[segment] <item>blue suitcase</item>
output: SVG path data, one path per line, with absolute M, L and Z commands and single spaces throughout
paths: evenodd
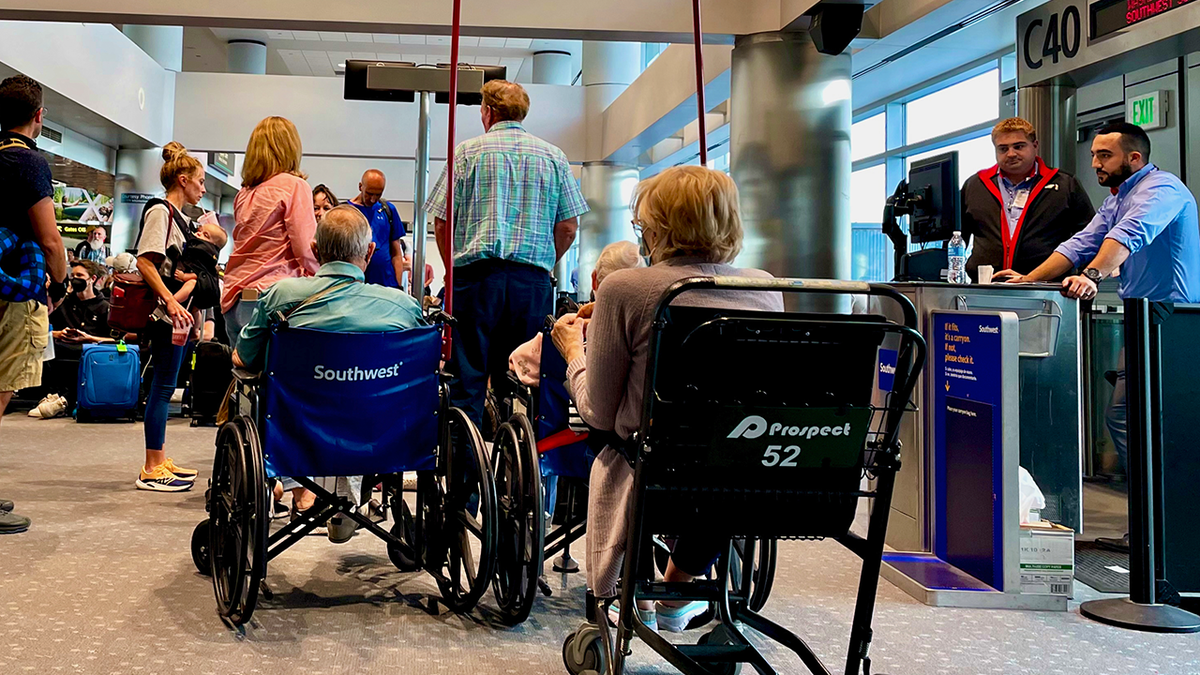
M 76 420 L 81 421 L 91 416 L 108 418 L 128 416 L 131 420 L 135 419 L 140 390 L 140 367 L 139 348 L 135 345 L 99 344 L 83 345 L 79 366 Z

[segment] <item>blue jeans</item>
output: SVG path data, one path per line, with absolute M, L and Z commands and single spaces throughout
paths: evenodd
M 1124 353 L 1122 350 L 1120 367 L 1112 398 L 1107 412 L 1105 421 L 1119 459 L 1119 465 L 1128 478 L 1127 419 L 1126 392 L 1126 373 L 1124 367 Z
M 147 398 L 144 425 L 145 448 L 149 450 L 163 450 L 165 435 L 170 399 L 175 390 L 186 347 L 172 344 L 172 326 L 164 322 L 155 322 L 146 329 L 151 342 L 151 353 L 153 365 L 153 377 Z
M 258 301 L 247 301 L 238 299 L 229 311 L 223 313 L 231 349 L 236 350 L 242 328 L 251 320 Z
M 464 411 L 477 426 L 482 426 L 485 396 L 489 378 L 496 382 L 502 381 L 507 375 L 509 357 L 515 349 L 538 333 L 545 319 L 553 310 L 553 290 L 549 273 L 539 268 L 518 263 L 489 259 L 454 268 L 454 314 L 458 322 L 453 334 L 453 352 L 449 368 L 455 376 L 450 385 L 450 402 Z

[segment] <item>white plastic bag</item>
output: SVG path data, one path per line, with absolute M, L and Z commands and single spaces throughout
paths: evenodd
M 1027 470 L 1023 467 L 1019 467 L 1019 495 L 1021 519 L 1021 524 L 1041 522 L 1040 512 L 1045 506 L 1045 499 L 1043 493 Z

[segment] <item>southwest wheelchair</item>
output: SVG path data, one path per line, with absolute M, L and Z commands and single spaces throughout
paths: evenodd
M 760 674 L 776 672 L 743 632 L 745 625 L 794 652 L 812 673 L 827 675 L 831 672 L 802 639 L 752 608 L 751 576 L 743 574 L 731 591 L 731 555 L 720 556 L 714 580 L 661 584 L 637 575 L 651 535 L 744 538 L 742 556 L 754 560 L 756 539 L 835 539 L 863 559 L 845 674 L 870 673 L 871 624 L 895 476 L 900 467 L 898 431 L 927 352 L 912 302 L 886 286 L 853 282 L 718 277 L 684 279 L 667 290 L 659 301 L 652 329 L 641 427 L 625 448 L 634 473 L 634 491 L 615 631 L 606 618 L 613 598 L 597 598 L 589 608 L 589 621 L 567 637 L 563 647 L 564 665 L 571 674 L 621 674 L 635 635 L 682 673 L 702 675 L 738 673 L 747 662 Z M 890 299 L 903 309 L 903 324 L 872 315 L 724 310 L 671 305 L 685 291 L 721 289 L 792 294 L 868 294 Z M 718 624 L 695 644 L 672 644 L 642 623 L 633 609 L 637 600 L 707 601 L 716 604 Z M 878 365 L 884 351 L 895 354 L 895 377 L 876 388 Z M 851 530 L 860 501 L 873 500 L 865 537 Z
M 590 429 L 578 419 L 571 425 L 573 405 L 565 385 L 567 364 L 550 338 L 556 317 L 548 316 L 543 324 L 539 387 L 528 386 L 510 371 L 505 388 L 495 387 L 492 403 L 497 426 L 492 457 L 498 500 L 498 530 L 496 576 L 493 587 L 502 618 L 511 625 L 521 623 L 528 617 L 538 591 L 551 596 L 552 590 L 542 577 L 544 561 L 562 555 L 553 564 L 553 570 L 564 573 L 578 572 L 578 564 L 570 557 L 570 546 L 586 534 L 588 480 L 593 458 L 605 444 L 620 442 L 614 434 Z M 766 604 L 774 577 L 776 541 L 766 539 L 756 549 L 751 541 L 750 558 L 745 558 L 746 539 L 734 540 L 730 582 L 738 589 L 744 573 L 751 581 L 750 609 L 758 611 Z M 660 571 L 664 571 L 672 541 L 656 539 L 655 557 Z M 543 521 L 548 508 L 557 500 L 556 525 L 547 532 Z M 547 479 L 556 479 L 556 491 L 546 490 Z M 565 499 L 556 500 L 554 492 L 564 493 Z
M 218 430 L 214 466 L 206 501 L 209 517 L 198 525 L 193 536 L 193 558 L 200 572 L 211 575 L 220 616 L 234 627 L 250 621 L 261 594 L 271 597 L 264 581 L 268 562 L 339 512 L 385 541 L 390 561 L 403 572 L 426 571 L 436 579 L 445 606 L 461 613 L 474 608 L 494 575 L 496 494 L 482 436 L 463 412 L 449 405 L 447 388 L 439 371 L 441 334 L 437 325 L 386 333 L 335 333 L 280 325 L 270 335 L 268 365 L 259 377 L 238 370 L 229 420 Z M 276 532 L 269 532 L 269 477 L 290 476 L 317 495 L 315 504 Z M 393 523 L 389 531 L 357 510 L 351 500 L 321 487 L 311 477 L 364 475 L 364 486 L 382 485 L 382 505 Z M 403 472 L 416 472 L 416 492 L 405 492 Z

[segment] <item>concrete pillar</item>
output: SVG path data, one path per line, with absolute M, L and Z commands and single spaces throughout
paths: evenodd
M 162 149 L 117 149 L 113 222 L 110 246 L 115 253 L 135 247 L 144 202 L 151 196 L 162 196 L 164 192 L 159 176 L 162 165 Z
M 832 57 L 817 52 L 807 32 L 754 34 L 737 38 L 732 55 L 730 112 L 731 124 L 731 173 L 739 187 L 745 238 L 739 265 L 764 269 L 777 276 L 848 279 L 851 271 L 849 209 L 851 101 L 851 65 L 849 53 Z
M 1058 168 L 1071 174 L 1076 175 L 1076 89 L 1070 86 L 1055 84 L 1043 84 L 1020 88 L 1017 93 L 1018 115 L 1031 123 L 1035 128 L 1039 144 L 1039 153 L 1048 166 Z
M 533 83 L 568 86 L 572 84 L 575 75 L 571 71 L 571 54 L 564 51 L 539 51 L 534 53 L 533 60 Z
M 583 46 L 583 64 L 582 83 L 585 88 L 585 113 L 587 129 L 587 152 L 582 172 L 581 187 L 592 211 L 580 220 L 578 274 L 581 298 L 586 298 L 590 287 L 591 273 L 602 249 L 613 241 L 634 239 L 629 201 L 638 180 L 638 171 L 634 166 L 618 165 L 603 161 L 602 115 L 605 110 L 641 73 L 641 43 L 585 42 Z M 568 278 L 571 270 L 563 270 Z
M 228 41 L 227 62 L 229 72 L 247 74 L 266 74 L 267 50 L 265 43 L 256 40 L 237 39 Z
M 182 72 L 183 42 L 183 26 L 155 26 L 127 24 L 122 27 L 123 33 L 164 68 L 176 72 Z

